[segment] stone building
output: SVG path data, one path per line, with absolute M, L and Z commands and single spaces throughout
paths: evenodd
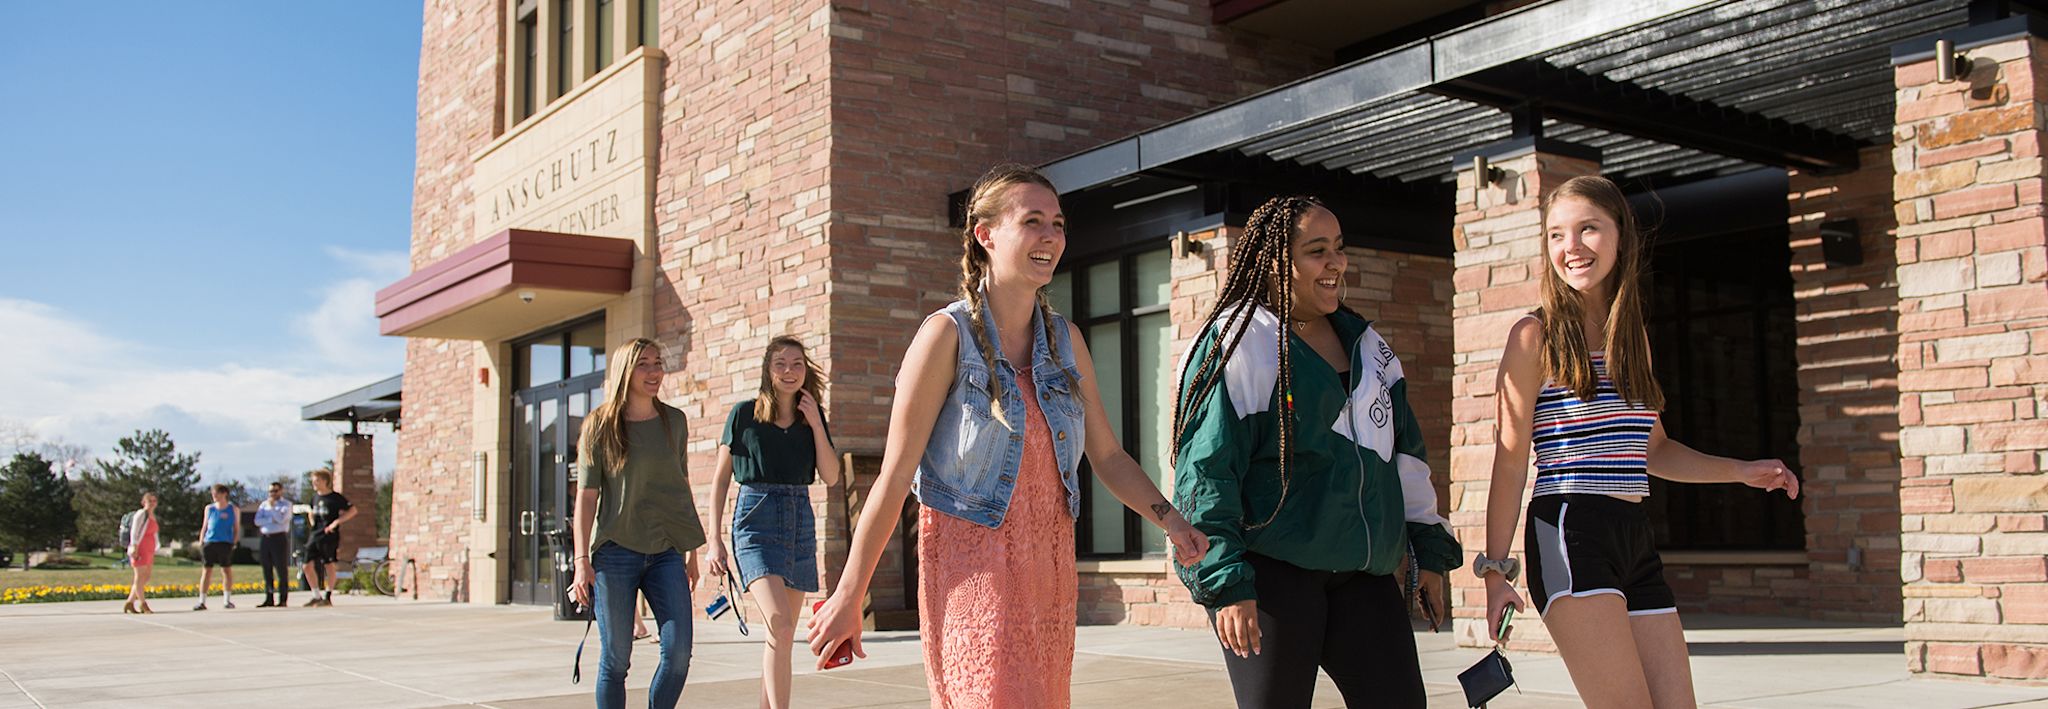
M 1658 485 L 1649 499 L 1672 580 L 1687 611 L 1905 624 L 1914 671 L 2006 679 L 2048 677 L 2048 227 L 2042 214 L 2043 28 L 2022 3 L 1951 0 L 1655 0 L 1649 1 L 1027 0 L 945 3 L 827 0 L 430 0 L 423 28 L 411 275 L 378 293 L 383 332 L 409 338 L 392 535 L 393 558 L 416 560 L 427 593 L 485 603 L 550 603 L 559 591 L 550 532 L 566 529 L 577 425 L 600 395 L 606 353 L 631 337 L 653 337 L 671 352 L 664 398 L 690 416 L 692 473 L 704 502 L 722 413 L 755 385 L 760 349 L 774 334 L 804 338 L 833 378 L 826 404 L 855 478 L 851 493 L 814 488 L 825 581 L 837 581 L 850 519 L 879 462 L 895 368 L 920 318 L 955 297 L 959 194 L 992 162 L 1039 163 L 1060 186 L 1072 229 L 1053 300 L 1085 330 L 1118 435 L 1162 485 L 1173 360 L 1191 337 L 1248 211 L 1274 193 L 1320 194 L 1345 223 L 1352 267 L 1347 296 L 1403 357 L 1446 513 L 1469 549 L 1479 548 L 1491 456 L 1493 372 L 1508 324 L 1536 304 L 1538 196 L 1564 177 L 1602 172 L 1622 182 L 1654 225 L 1652 337 L 1672 435 L 1710 453 L 1786 459 L 1808 490 L 1796 503 L 1733 486 Z M 1079 533 L 1083 622 L 1202 626 L 1206 619 L 1169 572 L 1160 537 L 1089 483 Z M 870 599 L 880 625 L 915 623 L 911 565 L 896 535 Z M 1476 644 L 1483 591 L 1464 573 L 1455 576 L 1456 632 Z

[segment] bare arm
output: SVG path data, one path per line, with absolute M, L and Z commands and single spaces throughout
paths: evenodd
M 1541 361 L 1542 335 L 1540 320 L 1527 316 L 1514 324 L 1510 332 L 1497 373 L 1495 446 L 1486 512 L 1485 555 L 1491 559 L 1504 559 L 1511 551 L 1513 536 L 1521 515 L 1522 496 L 1532 445 L 1534 408 L 1542 388 L 1543 376 Z
M 1650 473 L 1664 479 L 1689 483 L 1740 483 L 1767 490 L 1785 490 L 1790 497 L 1796 499 L 1799 491 L 1799 481 L 1780 460 L 1773 459 L 1745 461 L 1701 453 L 1667 437 L 1661 417 L 1652 429 L 1648 447 L 1647 465 Z
M 835 487 L 840 484 L 841 464 L 838 453 L 825 431 L 826 427 L 820 416 L 820 422 L 814 431 L 814 436 L 816 469 L 821 480 L 829 487 Z
M 722 545 L 724 525 L 723 519 L 726 508 L 726 501 L 733 476 L 733 466 L 730 448 L 726 445 L 719 445 L 717 449 L 716 466 L 712 492 L 713 498 L 709 509 L 710 519 L 709 539 L 713 545 Z
M 1086 408 L 1086 454 L 1093 467 L 1093 473 L 1118 500 L 1154 525 L 1168 532 L 1177 554 L 1184 557 L 1183 563 L 1192 564 L 1208 552 L 1208 537 L 1195 530 L 1167 500 L 1139 464 L 1117 440 L 1096 385 L 1096 373 L 1091 354 L 1082 339 L 1078 327 L 1069 322 L 1069 337 L 1080 373 L 1079 394 Z
M 958 344 L 954 323 L 948 316 L 928 317 L 911 343 L 899 372 L 880 475 L 869 494 L 856 529 L 839 583 L 818 613 L 811 618 L 809 645 L 814 655 L 820 655 L 843 642 L 850 642 L 854 655 L 865 657 L 860 642 L 861 599 L 866 595 L 877 562 L 899 519 L 917 467 L 956 372 Z M 820 669 L 828 657 L 819 657 Z

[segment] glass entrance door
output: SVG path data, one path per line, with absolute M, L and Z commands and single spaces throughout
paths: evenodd
M 550 605 L 566 587 L 571 577 L 558 569 L 558 557 L 565 560 L 570 552 L 580 431 L 585 417 L 604 399 L 603 323 L 599 319 L 539 337 L 514 346 L 518 389 L 513 396 L 512 447 L 512 502 L 509 553 L 510 599 L 515 604 Z

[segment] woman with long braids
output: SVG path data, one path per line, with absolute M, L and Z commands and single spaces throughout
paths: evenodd
M 1615 707 L 1677 709 L 1695 706 L 1687 652 L 1673 593 L 1665 581 L 1642 500 L 1649 492 L 1649 474 L 1678 482 L 1737 482 L 1798 497 L 1799 480 L 1778 460 L 1741 461 L 1702 454 L 1666 437 L 1659 413 L 1665 402 L 1652 371 L 1641 274 L 1648 246 L 1621 190 L 1605 177 L 1581 176 L 1562 183 L 1542 203 L 1547 266 L 1541 279 L 1542 308 L 1512 325 L 1497 373 L 1496 399 L 1498 425 L 1486 515 L 1486 549 L 1473 566 L 1486 583 L 1488 632 L 1497 634 L 1505 606 L 1523 606 L 1512 586 L 1520 566 L 1509 554 L 1532 448 L 1538 470 L 1524 539 L 1530 592 L 1585 704 L 1596 709 Z
M 683 413 L 657 399 L 665 371 L 662 347 L 652 340 L 637 337 L 620 349 L 607 375 L 605 398 L 584 421 L 580 438 L 579 485 L 574 516 L 571 600 L 592 608 L 599 635 L 598 675 L 594 687 L 599 709 L 623 708 L 633 640 L 631 629 L 637 596 L 644 596 L 656 620 L 661 657 L 648 691 L 649 707 L 676 707 L 688 674 L 693 641 L 690 593 L 698 578 L 697 550 L 706 540 L 694 503 L 684 455 L 687 426 Z
M 1206 557 L 1176 567 L 1195 600 L 1209 609 L 1239 707 L 1308 707 L 1320 667 L 1334 680 L 1349 706 L 1424 707 L 1426 700 L 1403 590 L 1392 574 L 1419 566 L 1426 598 L 1440 598 L 1443 573 L 1459 566 L 1459 545 L 1438 513 L 1419 427 L 1410 408 L 1401 361 L 1369 322 L 1340 304 L 1346 265 L 1341 228 L 1334 214 L 1310 197 L 1293 196 L 1271 199 L 1254 212 L 1235 244 L 1219 296 L 1183 366 L 1174 412 L 1176 504 L 1211 541 Z
M 811 651 L 821 655 L 847 642 L 859 657 L 862 603 L 878 559 L 910 491 L 919 495 L 918 610 L 933 707 L 1069 707 L 1076 620 L 1075 522 L 1079 512 L 1077 469 L 1084 452 L 1106 489 L 1166 532 L 1178 553 L 1193 558 L 1205 551 L 1205 540 L 1176 512 L 1117 441 L 1096 389 L 1094 365 L 1077 329 L 1049 307 L 1043 296 L 1066 245 L 1065 218 L 1051 182 L 1027 166 L 999 165 L 978 180 L 967 203 L 959 300 L 924 320 L 899 371 L 882 469 L 861 517 L 841 581 L 811 623 Z
M 763 651 L 762 708 L 780 709 L 790 704 L 794 628 L 804 594 L 820 590 L 810 485 L 820 477 L 829 488 L 839 485 L 840 465 L 821 406 L 823 374 L 799 340 L 788 336 L 773 337 L 763 355 L 759 388 L 754 397 L 734 405 L 720 439 L 713 488 L 708 569 L 715 577 L 734 572 L 767 621 L 769 632 Z M 721 522 L 730 483 L 739 482 L 741 490 L 733 510 L 731 556 L 727 555 Z

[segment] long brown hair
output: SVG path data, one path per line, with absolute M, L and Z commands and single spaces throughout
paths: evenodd
M 1285 502 L 1289 485 L 1289 462 L 1294 425 L 1291 383 L 1290 329 L 1286 324 L 1292 313 L 1292 243 L 1304 215 L 1322 204 L 1311 196 L 1277 196 L 1254 210 L 1233 250 L 1222 289 L 1197 333 L 1205 333 L 1221 318 L 1222 324 L 1217 340 L 1194 368 L 1186 386 L 1177 387 L 1173 415 L 1173 461 L 1176 465 L 1188 415 L 1209 396 L 1222 379 L 1223 369 L 1248 330 L 1254 304 L 1265 307 L 1281 319 L 1277 334 L 1278 369 L 1275 391 L 1281 394 L 1278 429 L 1280 498 L 1269 518 L 1246 529 L 1257 529 L 1273 522 Z
M 994 354 L 990 340 L 982 290 L 990 273 L 990 255 L 976 238 L 976 228 L 995 225 L 1013 204 L 1008 195 L 1010 188 L 1022 185 L 1036 185 L 1058 194 L 1051 181 L 1032 167 L 1014 163 L 995 165 L 976 182 L 966 203 L 959 294 L 968 302 L 972 336 L 990 373 L 987 386 L 995 419 L 1009 427 L 994 373 Z M 1036 296 L 1044 336 L 1049 346 L 1058 342 L 1053 324 L 1053 311 L 1041 287 Z M 1070 368 L 1061 366 L 1072 396 L 1079 397 L 1078 374 Z
M 802 356 L 806 375 L 799 392 L 809 394 L 812 400 L 818 404 L 820 416 L 824 415 L 822 392 L 824 376 L 822 370 L 810 356 L 804 345 L 797 339 L 791 336 L 779 336 L 772 339 L 763 354 L 759 389 L 755 399 L 754 417 L 757 422 L 772 424 L 780 418 L 779 400 L 774 387 L 771 372 L 771 364 L 776 353 L 783 348 L 793 348 Z M 801 409 L 795 413 L 801 421 Z
M 598 455 L 607 465 L 606 473 L 617 473 L 626 462 L 627 446 L 624 411 L 630 389 L 632 374 L 638 359 L 648 348 L 652 348 L 666 361 L 666 351 L 658 342 L 645 338 L 637 338 L 627 343 L 611 361 L 611 369 L 606 378 L 605 399 L 585 418 L 580 436 L 585 456 Z M 663 422 L 666 427 L 667 421 L 664 414 Z M 661 404 L 656 400 L 657 410 Z
M 1617 262 L 1608 277 L 1610 300 L 1604 329 L 1607 372 L 1621 398 L 1660 411 L 1666 402 L 1655 378 L 1645 319 L 1643 273 L 1649 242 L 1618 185 L 1601 176 L 1581 176 L 1565 181 L 1545 197 L 1541 205 L 1547 239 L 1549 213 L 1559 199 L 1577 197 L 1605 212 L 1617 223 Z M 1540 286 L 1542 306 L 1537 312 L 1544 333 L 1543 369 L 1547 378 L 1571 390 L 1580 400 L 1591 400 L 1597 393 L 1597 381 L 1582 320 L 1587 307 L 1583 294 L 1564 282 L 1548 258 L 1547 249 Z

